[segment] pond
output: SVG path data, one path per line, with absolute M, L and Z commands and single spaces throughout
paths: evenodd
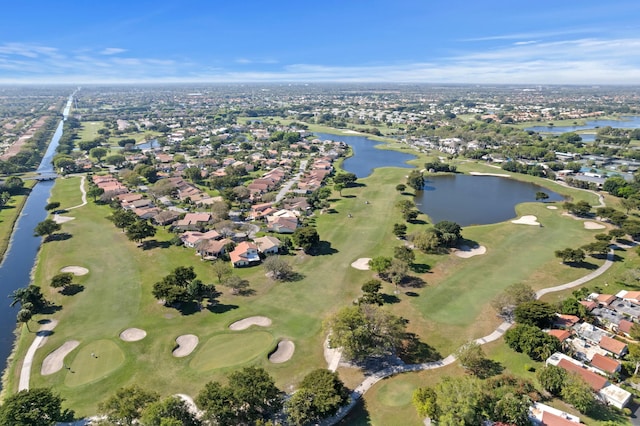
M 424 190 L 419 192 L 414 200 L 419 210 L 429 215 L 434 224 L 443 220 L 453 221 L 463 226 L 497 223 L 516 218 L 515 207 L 518 203 L 528 202 L 535 202 L 536 192 L 543 192 L 550 196 L 547 201 L 560 201 L 565 200 L 561 195 L 533 183 L 524 182 L 504 177 L 490 176 L 445 175 L 441 176 L 429 176 Z
M 363 178 L 368 176 L 372 173 L 374 169 L 381 167 L 390 167 L 413 168 L 405 162 L 417 158 L 415 155 L 391 150 L 378 149 L 374 147 L 385 144 L 378 141 L 375 141 L 363 136 L 354 136 L 338 135 L 322 133 L 314 133 L 320 140 L 327 140 L 340 141 L 349 145 L 353 151 L 353 155 L 345 159 L 341 167 L 348 172 L 353 173 L 359 178 Z
M 587 121 L 585 125 L 569 126 L 545 126 L 547 125 L 529 127 L 525 129 L 531 131 L 556 134 L 560 134 L 568 132 L 575 132 L 575 131 L 592 129 L 609 126 L 615 128 L 640 128 L 640 116 L 622 116 L 620 120 L 597 120 Z M 589 137 L 586 140 L 583 135 L 583 140 L 588 141 L 593 139 Z

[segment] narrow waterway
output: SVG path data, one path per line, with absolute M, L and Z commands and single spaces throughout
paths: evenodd
M 33 231 L 36 225 L 47 217 L 47 213 L 44 208 L 51 193 L 55 181 L 44 181 L 36 184 L 29 195 L 14 228 L 9 248 L 0 267 L 0 359 L 4 368 L 11 353 L 15 338 L 16 318 L 19 306 L 9 307 L 11 301 L 9 297 L 14 290 L 29 285 L 31 278 L 31 272 L 35 263 L 42 238 L 34 236 Z M 73 95 L 71 95 L 64 109 L 63 116 L 55 132 L 37 171 L 40 175 L 49 175 L 53 173 L 53 167 L 51 163 L 56 148 L 63 133 L 63 122 L 67 117 L 71 106 Z

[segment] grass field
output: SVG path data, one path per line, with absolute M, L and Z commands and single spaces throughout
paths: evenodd
M 25 195 L 15 195 L 11 197 L 8 203 L 0 208 L 0 262 L 1 262 L 8 248 L 13 230 L 16 222 L 24 205 L 28 196 L 28 191 L 35 185 L 36 181 L 34 180 L 27 180 L 24 185 L 25 189 Z
M 86 141 L 84 142 L 92 141 L 99 136 L 98 130 L 104 128 L 104 123 L 101 121 L 86 121 L 81 123 L 81 127 L 78 132 L 78 136 L 80 141 Z
M 408 171 L 386 167 L 359 181 L 359 186 L 343 190 L 343 196 L 334 195 L 330 212 L 314 218 L 322 241 L 318 256 L 298 254 L 288 258 L 302 279 L 287 283 L 274 283 L 266 277 L 262 266 L 234 271 L 249 280 L 256 294 L 248 296 L 233 296 L 225 288 L 218 304 L 186 315 L 158 304 L 151 294 L 152 285 L 177 266 L 193 266 L 203 282 L 216 282 L 207 264 L 185 248 L 159 244 L 145 251 L 132 243 L 106 219 L 111 209 L 92 203 L 67 213 L 77 219 L 63 224 L 63 232 L 71 234 L 71 239 L 44 243 L 33 279 L 48 297 L 63 308 L 53 315 L 60 323 L 45 345 L 35 354 L 32 386 L 53 386 L 80 415 L 95 414 L 97 404 L 122 386 L 134 383 L 166 394 L 183 393 L 195 396 L 208 380 L 221 379 L 228 372 L 248 364 L 266 367 L 282 390 L 290 391 L 311 369 L 326 366 L 322 352 L 322 321 L 342 306 L 349 305 L 360 293 L 360 287 L 373 273 L 349 267 L 357 258 L 391 254 L 399 242 L 391 233 L 393 223 L 402 222 L 394 206 L 403 196 L 394 189 Z M 560 265 L 553 257 L 554 249 L 584 244 L 598 231 L 585 231 L 581 223 L 545 208 L 540 202 L 518 206 L 518 214 L 535 214 L 545 226 L 541 228 L 507 223 L 465 228 L 462 235 L 489 248 L 486 255 L 464 260 L 451 255 L 419 255 L 417 262 L 428 264 L 432 271 L 419 274 L 426 283 L 424 288 L 404 288 L 395 300 L 390 284 L 383 289 L 391 302 L 388 309 L 408 319 L 408 328 L 444 357 L 467 340 L 487 334 L 500 322 L 488 306 L 491 299 L 507 285 L 524 280 L 538 289 L 584 276 L 588 271 Z M 376 424 L 392 424 L 385 420 L 406 417 L 419 421 L 410 403 L 410 389 L 446 373 L 450 368 L 429 372 L 406 374 L 380 382 L 392 387 L 366 395 L 367 407 Z M 74 296 L 64 296 L 48 286 L 49 279 L 66 265 L 86 266 L 91 273 L 74 280 L 85 289 Z M 43 378 L 38 371 L 44 357 L 70 339 L 80 340 L 80 346 L 65 358 L 75 372 L 63 371 Z M 51 199 L 62 203 L 62 208 L 80 204 L 79 178 L 57 180 Z M 272 327 L 232 333 L 227 328 L 233 321 L 257 314 L 272 318 Z M 291 361 L 272 365 L 266 358 L 279 339 L 292 339 L 297 349 Z M 198 335 L 201 344 L 188 357 L 174 358 L 171 353 L 177 336 L 188 333 Z M 146 330 L 147 336 L 139 342 L 122 342 L 117 335 L 129 326 Z M 24 328 L 18 342 L 16 360 L 22 358 L 34 335 Z M 11 363 L 7 388 L 15 390 L 20 362 Z M 359 376 L 350 371 L 341 371 L 347 382 L 356 385 Z M 592 194 L 562 187 L 575 197 L 595 198 Z M 161 228 L 154 239 L 162 243 L 172 236 Z M 91 352 L 112 354 L 106 358 L 91 359 Z M 426 225 L 411 225 L 414 230 Z M 413 163 L 425 162 L 424 156 Z M 537 179 L 537 183 L 553 184 Z

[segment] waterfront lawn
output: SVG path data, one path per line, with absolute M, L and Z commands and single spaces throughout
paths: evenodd
M 0 262 L 1 262 L 8 248 L 15 223 L 19 216 L 28 196 L 28 191 L 26 191 L 25 195 L 15 195 L 10 198 L 9 202 L 0 208 Z M 29 190 L 35 185 L 36 181 L 34 180 L 26 180 L 24 186 Z

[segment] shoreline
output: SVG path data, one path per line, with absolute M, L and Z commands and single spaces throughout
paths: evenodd
M 29 191 L 26 195 L 22 196 L 19 202 L 14 206 L 15 214 L 8 217 L 10 224 L 7 234 L 0 237 L 0 267 L 4 261 L 5 256 L 12 244 L 15 227 L 30 194 L 37 181 L 35 180 L 29 180 L 31 181 L 26 181 L 25 186 Z

